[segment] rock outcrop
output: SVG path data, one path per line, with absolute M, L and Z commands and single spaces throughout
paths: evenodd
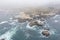
M 31 27 L 35 25 L 39 26 L 43 26 L 44 24 L 44 22 L 39 20 L 34 20 L 32 21 L 31 21 L 29 25 L 31 26 Z
M 44 30 L 43 32 L 42 30 L 42 35 L 46 36 L 47 38 L 50 34 L 48 30 Z

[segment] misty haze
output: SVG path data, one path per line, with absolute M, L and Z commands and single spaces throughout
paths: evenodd
M 60 0 L 0 0 L 0 40 L 60 40 Z

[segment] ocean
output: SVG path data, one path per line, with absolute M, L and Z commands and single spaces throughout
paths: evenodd
M 44 29 L 40 29 L 36 27 L 34 28 L 30 28 L 28 24 L 28 22 L 20 23 L 16 21 L 18 20 L 12 20 L 12 16 L 9 14 L 2 14 L 1 12 L 0 16 L 1 14 L 0 19 L 0 39 L 9 40 L 60 40 L 60 15 L 55 15 L 54 17 L 48 18 L 46 20 L 46 24 L 45 24 L 47 29 L 47 26 L 50 30 L 51 35 L 48 37 L 43 37 L 45 36 L 41 35 L 41 31 Z M 4 15 L 4 16 L 3 17 L 3 15 Z M 8 15 L 10 16 L 7 16 Z

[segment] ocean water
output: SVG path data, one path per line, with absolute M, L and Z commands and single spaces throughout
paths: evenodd
M 50 31 L 49 31 L 51 35 L 49 37 L 45 37 L 40 33 L 44 30 L 41 28 L 41 29 L 37 27 L 30 27 L 28 24 L 28 22 L 22 23 L 20 23 L 16 20 L 12 20 L 12 17 L 11 16 L 7 18 L 6 17 L 8 16 L 5 16 L 6 19 L 2 19 L 3 15 L 1 18 L 0 23 L 0 39 L 11 40 L 60 40 L 60 15 L 55 15 L 55 16 L 48 19 L 46 19 L 45 23 L 46 21 L 45 27 L 50 29 Z M 9 13 L 9 15 L 10 15 L 10 14 Z

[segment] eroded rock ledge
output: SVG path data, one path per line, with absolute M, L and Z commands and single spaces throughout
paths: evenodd
M 25 11 L 19 13 L 19 15 L 15 16 L 15 19 L 18 19 L 18 22 L 22 23 L 23 22 L 27 22 L 25 21 L 31 22 L 32 20 L 32 23 L 34 19 L 36 21 L 37 20 L 41 20 L 43 17 L 43 19 L 54 16 L 55 14 L 56 16 L 56 9 L 46 8 L 38 8 L 40 9 L 36 8 L 31 8 L 27 10 L 23 10 Z

